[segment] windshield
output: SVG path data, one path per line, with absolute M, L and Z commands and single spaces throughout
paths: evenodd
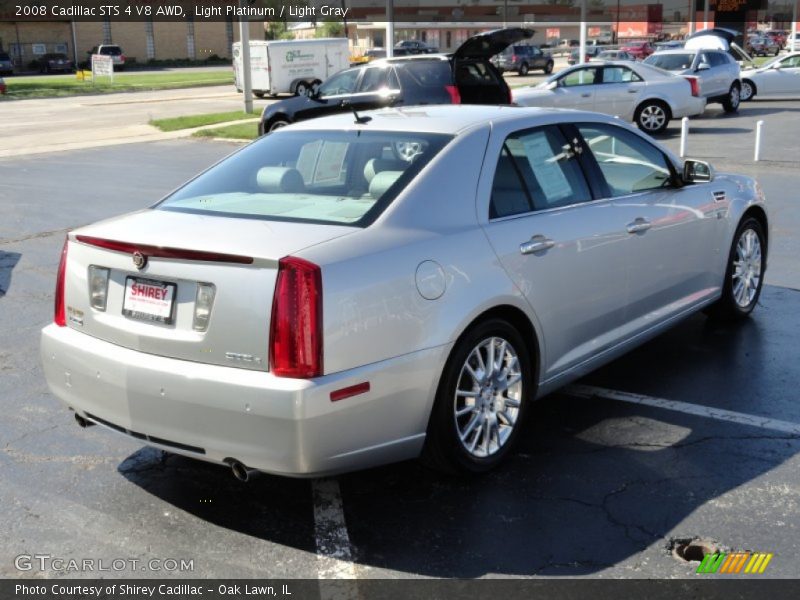
M 440 134 L 406 132 L 354 131 L 284 131 L 267 135 L 211 168 L 158 204 L 156 209 L 238 217 L 365 226 L 372 222 L 446 144 L 453 137 Z
M 647 64 L 671 71 L 690 69 L 695 57 L 694 53 L 655 53 L 643 61 Z

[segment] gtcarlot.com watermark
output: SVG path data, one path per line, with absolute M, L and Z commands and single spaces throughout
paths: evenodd
M 96 572 L 110 573 L 128 572 L 132 571 L 160 573 L 169 572 L 194 572 L 194 559 L 162 558 L 145 559 L 131 558 L 68 558 L 59 557 L 48 554 L 20 554 L 14 558 L 14 564 L 17 570 L 27 572 L 89 573 Z

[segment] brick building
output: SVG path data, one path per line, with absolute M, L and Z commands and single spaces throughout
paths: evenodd
M 123 21 L 77 22 L 66 21 L 0 22 L 0 48 L 10 54 L 17 68 L 23 70 L 35 59 L 45 53 L 62 52 L 79 61 L 86 60 L 88 51 L 94 46 L 101 43 L 119 44 L 128 58 L 135 58 L 137 63 L 145 63 L 149 60 L 180 59 L 203 60 L 215 55 L 224 58 L 231 58 L 231 44 L 238 40 L 239 28 L 238 21 L 222 21 L 183 22 Z M 264 39 L 264 21 L 250 21 L 250 39 Z

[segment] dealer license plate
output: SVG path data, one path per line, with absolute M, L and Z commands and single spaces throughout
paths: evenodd
M 176 293 L 177 284 L 135 277 L 127 277 L 122 311 L 123 315 L 136 319 L 167 324 L 173 324 L 174 301 Z

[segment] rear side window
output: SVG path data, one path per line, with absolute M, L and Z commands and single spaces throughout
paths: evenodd
M 385 89 L 398 89 L 399 85 L 393 70 L 389 67 L 376 67 L 366 69 L 360 82 L 358 91 L 363 93 L 376 92 Z
M 711 66 L 722 66 L 728 64 L 727 56 L 723 54 L 715 52 L 711 52 L 706 54 Z
M 490 206 L 490 218 L 500 218 L 533 211 L 560 207 L 587 201 L 592 198 L 580 166 L 571 146 L 557 127 L 550 126 L 514 133 L 506 139 L 501 151 L 494 176 Z
M 352 131 L 279 131 L 263 137 L 205 172 L 157 205 L 156 209 L 244 218 L 366 226 L 372 222 L 450 140 L 452 136 L 429 133 L 366 131 L 359 129 Z
M 645 63 L 667 70 L 683 70 L 691 68 L 696 54 L 690 53 L 662 54 L 656 53 L 646 59 Z
M 577 127 L 598 164 L 613 198 L 639 192 L 667 187 L 672 184 L 672 175 L 667 158 L 660 150 L 634 133 L 613 125 L 591 123 L 593 124 L 578 124 Z
M 452 83 L 451 71 L 449 62 L 444 60 L 414 60 L 403 64 L 400 70 L 400 75 L 404 84 L 407 80 L 413 85 L 424 87 L 443 87 Z
M 607 67 L 603 68 L 603 83 L 620 83 L 639 82 L 643 80 L 637 74 L 627 67 L 616 66 L 614 67 Z

